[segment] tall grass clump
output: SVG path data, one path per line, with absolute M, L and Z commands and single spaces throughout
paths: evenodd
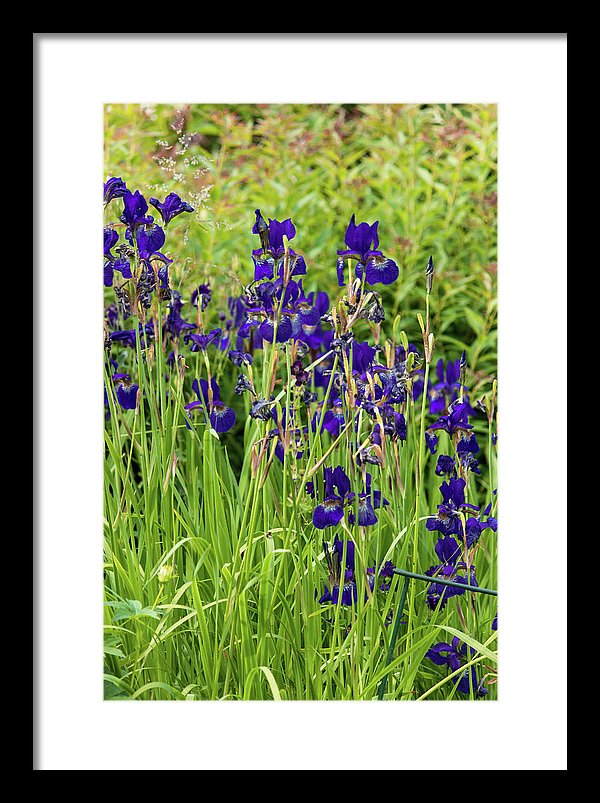
M 104 186 L 105 386 L 105 694 L 107 699 L 248 700 L 494 700 L 497 695 L 497 530 L 494 246 L 494 220 L 473 199 L 493 192 L 493 109 L 423 107 L 184 107 L 180 109 L 119 107 L 108 110 L 107 175 Z

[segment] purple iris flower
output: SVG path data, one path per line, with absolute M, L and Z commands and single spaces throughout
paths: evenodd
M 142 349 L 146 348 L 148 340 L 152 339 L 154 335 L 154 328 L 152 323 L 149 323 L 144 326 L 140 324 L 137 329 L 125 330 L 118 330 L 110 333 L 109 335 L 111 342 L 120 343 L 133 349 L 136 349 L 136 338 L 140 336 L 140 344 Z
M 152 255 L 158 254 L 165 242 L 165 233 L 163 229 L 155 223 L 147 226 L 139 226 L 136 230 L 136 237 L 140 258 L 145 259 L 149 259 Z
M 113 286 L 114 267 L 114 263 L 109 261 L 105 261 L 104 265 L 103 276 L 103 282 L 105 287 L 109 287 Z
M 325 332 L 321 324 L 323 318 L 329 309 L 329 298 L 328 293 L 311 291 L 308 295 L 302 297 L 297 302 L 300 309 L 302 316 L 299 322 L 301 326 L 296 328 L 294 336 L 295 340 L 305 343 L 307 347 L 316 351 L 322 347 L 326 338 L 332 335 L 332 332 Z M 318 317 L 313 310 L 318 313 Z M 302 286 L 299 281 L 300 289 Z
M 248 365 L 252 365 L 253 361 L 253 356 L 248 353 L 235 350 L 230 350 L 228 353 L 228 358 L 232 361 L 234 365 L 240 367 L 245 364 Z
M 250 307 L 267 303 L 272 302 L 273 297 L 280 298 L 283 287 L 283 280 L 279 279 L 273 280 L 253 281 L 246 289 L 246 297 Z
M 194 212 L 194 208 L 189 204 L 185 202 L 175 193 L 171 192 L 162 203 L 156 198 L 150 198 L 149 203 L 155 207 L 159 212 L 166 227 L 172 219 L 184 212 Z
M 184 406 L 184 410 L 189 411 L 197 407 L 201 407 L 203 411 L 208 417 L 212 428 L 218 433 L 224 433 L 228 431 L 235 425 L 236 419 L 236 415 L 234 411 L 223 403 L 220 397 L 220 389 L 215 379 L 211 378 L 210 389 L 207 380 L 203 378 L 199 380 L 195 378 L 191 386 L 199 399 Z
M 392 561 L 387 560 L 380 569 L 379 574 L 379 578 L 383 580 L 379 587 L 383 591 L 388 592 L 391 586 L 391 582 L 394 576 L 394 569 L 396 568 Z
M 372 368 L 377 352 L 378 351 L 367 342 L 358 343 L 354 342 L 348 347 L 348 351 L 352 351 L 352 370 L 354 374 L 363 375 Z
M 115 198 L 123 197 L 123 196 L 127 190 L 126 183 L 119 177 L 111 177 L 104 183 L 104 205 L 106 206 L 109 202 Z
M 431 435 L 426 430 L 425 435 L 426 446 L 429 450 L 431 455 L 435 455 L 438 443 L 438 435 Z
M 264 330 L 268 336 L 263 338 L 272 342 L 272 332 L 276 315 L 274 302 L 278 302 L 280 313 L 278 328 L 282 326 L 282 333 L 278 333 L 278 339 L 283 338 L 282 343 L 291 337 L 298 338 L 311 333 L 320 322 L 320 312 L 311 304 L 311 299 L 305 295 L 302 286 L 302 281 L 297 282 L 291 279 L 284 285 L 283 279 L 278 278 L 273 281 L 268 280 L 258 284 L 254 281 L 248 289 L 250 304 L 248 308 L 249 319 L 260 321 L 261 316 L 266 318 Z
M 488 528 L 495 532 L 497 531 L 497 519 L 488 515 L 491 510 L 491 502 L 481 513 L 478 507 L 465 502 L 464 491 L 466 484 L 464 479 L 453 476 L 440 486 L 443 498 L 443 504 L 438 505 L 438 515 L 428 518 L 426 522 L 426 529 L 430 531 L 436 531 L 446 536 L 454 535 L 469 549 L 478 541 L 483 531 Z M 472 514 L 466 519 L 464 529 L 461 514 Z
M 447 362 L 444 375 L 444 361 L 441 357 L 436 364 L 436 371 L 438 382 L 429 390 L 430 404 L 430 413 L 433 415 L 439 415 L 443 413 L 451 403 L 457 399 L 460 391 L 461 385 L 459 381 L 460 377 L 460 359 Z
M 318 599 L 319 604 L 328 604 L 350 606 L 356 603 L 358 598 L 355 564 L 355 544 L 350 540 L 346 540 L 346 557 L 345 566 L 343 561 L 344 549 L 344 542 L 336 533 L 331 551 L 325 541 L 323 544 L 328 571 L 329 585 L 325 584 L 323 595 Z M 371 593 L 374 589 L 375 573 L 374 568 L 367 568 L 366 577 Z
M 327 430 L 333 437 L 337 437 L 339 434 L 345 423 L 343 404 L 341 398 L 335 398 L 332 403 L 332 407 L 325 412 L 323 418 L 323 429 Z M 320 417 L 321 413 L 317 410 L 314 421 L 316 423 Z
M 123 277 L 127 279 L 132 278 L 131 268 L 129 260 L 119 257 L 115 257 L 112 253 L 112 248 L 117 244 L 119 237 L 118 232 L 110 226 L 104 227 L 104 285 L 108 287 L 113 286 L 113 278 L 115 270 L 119 271 Z
M 356 277 L 362 278 L 364 272 L 367 284 L 372 285 L 379 283 L 389 285 L 398 279 L 399 271 L 397 264 L 392 260 L 388 258 L 379 250 L 378 221 L 371 225 L 363 222 L 356 226 L 354 213 L 346 230 L 345 239 L 346 249 L 337 251 L 338 256 L 337 271 L 339 284 L 343 287 L 343 258 L 357 259 L 355 271 Z
M 398 265 L 388 257 L 373 255 L 368 260 L 364 268 L 366 283 L 371 286 L 380 283 L 386 285 L 391 284 L 397 280 L 399 273 Z M 357 278 L 362 278 L 363 272 L 363 266 L 361 262 L 358 262 L 355 271 Z
M 343 366 L 346 360 L 351 364 L 352 375 L 366 381 L 366 373 L 374 373 L 377 366 L 375 362 L 377 353 L 377 349 L 373 347 L 367 342 L 356 342 L 351 334 L 347 334 L 337 338 L 332 338 L 329 345 L 338 358 L 340 366 Z M 376 399 L 371 401 L 376 401 L 382 398 L 383 392 L 380 386 L 376 386 Z M 340 372 L 340 381 L 345 372 Z
M 466 503 L 464 492 L 466 484 L 465 479 L 453 477 L 441 484 L 440 489 L 443 499 L 443 504 L 438 505 L 438 516 L 427 518 L 426 527 L 428 531 L 440 531 L 443 535 L 462 534 L 462 523 L 459 514 L 471 511 L 479 512 L 479 507 Z
M 256 399 L 252 402 L 249 414 L 251 418 L 266 421 L 272 418 L 273 397 L 270 399 Z
M 435 582 L 435 577 L 467 585 L 477 586 L 475 567 L 471 565 L 469 571 L 466 563 L 461 560 L 462 551 L 456 540 L 450 534 L 439 538 L 435 546 L 435 551 L 440 563 L 429 568 L 425 573 L 434 579 L 428 589 L 426 599 L 428 607 L 433 610 L 439 605 L 442 610 L 450 597 L 464 594 L 464 589 L 447 586 L 441 583 Z
M 135 230 L 135 238 L 140 259 L 145 260 L 149 260 L 154 257 L 159 259 L 165 264 L 170 264 L 174 261 L 162 254 L 159 249 L 165 244 L 165 233 L 163 229 L 156 224 L 152 222 L 148 224 L 140 224 Z M 126 239 L 133 245 L 132 229 L 128 227 L 125 233 Z
M 454 457 L 447 455 L 439 454 L 435 470 L 435 474 L 439 476 L 447 475 L 450 477 L 456 477 L 456 465 Z
M 116 395 L 119 403 L 122 409 L 135 409 L 137 405 L 137 398 L 139 386 L 132 382 L 130 375 L 125 373 L 115 373 L 112 378 L 116 388 Z
M 328 313 L 330 305 L 329 295 L 323 291 L 316 291 L 318 292 L 311 291 L 308 295 L 308 299 L 311 305 L 317 309 L 321 317 Z
M 328 570 L 329 585 L 325 584 L 324 593 L 319 600 L 319 604 L 330 603 L 336 605 L 340 601 L 342 605 L 351 606 L 357 601 L 357 587 L 355 577 L 355 568 L 354 543 L 348 539 L 346 543 L 346 560 L 342 577 L 344 542 L 336 534 L 331 552 L 327 544 L 323 543 Z
M 293 239 L 296 234 L 296 230 L 290 218 L 280 222 L 280 221 L 269 219 L 268 232 L 268 246 L 267 250 L 275 257 L 283 256 L 285 250 L 283 241 L 283 237 L 286 236 L 288 241 Z M 260 210 L 255 210 L 257 220 L 251 232 L 256 233 L 260 216 Z
M 302 458 L 305 452 L 305 436 L 307 431 L 307 427 L 294 427 L 295 414 L 293 409 L 289 410 L 284 407 L 280 419 L 275 408 L 271 408 L 271 415 L 277 426 L 268 435 L 269 438 L 276 438 L 275 450 L 274 451 L 276 457 L 283 463 L 286 452 L 294 459 L 298 460 Z
M 356 520 L 355 505 L 358 510 L 358 524 L 365 527 L 375 525 L 378 520 L 374 510 L 383 505 L 389 505 L 388 500 L 382 497 L 381 491 L 371 489 L 371 474 L 366 474 L 364 490 L 357 495 L 351 488 L 350 480 L 341 466 L 324 469 L 324 501 L 316 507 L 313 513 L 313 525 L 319 529 L 337 525 L 343 517 L 345 505 L 349 507 L 348 518 L 349 523 L 353 525 Z
M 475 654 L 475 650 L 460 641 L 459 637 L 453 637 L 451 644 L 440 642 L 431 647 L 424 656 L 439 666 L 447 665 L 451 672 L 459 670 L 463 664 L 463 660 L 468 662 Z M 458 691 L 465 694 L 470 694 L 471 687 L 478 697 L 486 695 L 487 691 L 477 680 L 475 666 L 472 666 L 456 677 L 455 683 Z
M 405 441 L 407 437 L 407 429 L 406 420 L 403 414 L 396 411 L 390 405 L 384 404 L 379 407 L 379 412 L 383 421 L 383 428 L 384 434 L 388 436 L 392 442 L 401 441 Z M 373 428 L 372 438 L 374 443 L 380 446 L 382 445 L 381 427 L 378 421 Z
M 453 435 L 458 432 L 466 432 L 474 427 L 468 423 L 468 416 L 470 408 L 466 403 L 457 403 L 452 405 L 448 415 L 440 416 L 436 422 L 428 427 L 428 432 L 430 435 L 432 431 L 441 430 L 446 431 L 449 435 Z
M 104 229 L 104 257 L 114 260 L 115 258 L 111 251 L 112 247 L 116 244 L 119 238 L 119 234 L 115 229 L 110 226 L 106 226 Z
M 455 566 L 461 557 L 461 548 L 452 536 L 439 537 L 435 547 L 435 551 L 441 565 L 444 566 L 450 565 Z
M 301 281 L 297 283 L 290 281 L 286 290 L 286 312 L 292 324 L 292 329 L 294 336 L 301 335 L 317 326 L 320 322 L 321 315 L 317 308 L 313 306 L 310 299 L 304 295 Z M 290 297 L 290 289 L 292 297 Z
M 254 281 L 262 279 L 272 279 L 276 276 L 283 278 L 285 248 L 283 242 L 284 234 L 290 242 L 295 236 L 297 231 L 290 218 L 280 221 L 269 219 L 268 225 L 261 214 L 260 209 L 255 209 L 255 222 L 252 229 L 252 233 L 260 235 L 262 248 L 253 250 L 252 255 L 255 267 Z M 290 276 L 302 275 L 306 274 L 306 264 L 304 258 L 296 254 L 290 247 L 289 252 Z
M 164 330 L 172 337 L 177 339 L 181 334 L 195 328 L 195 325 L 184 320 L 181 316 L 181 312 L 183 304 L 181 293 L 172 289 L 170 299 L 168 312 L 164 322 Z
M 451 644 L 440 642 L 434 645 L 426 652 L 425 656 L 434 662 L 438 666 L 448 665 L 451 671 L 457 671 L 462 666 L 460 648 L 461 642 L 458 637 L 453 637 Z
M 371 526 L 377 523 L 378 519 L 374 511 L 383 505 L 385 506 L 389 505 L 389 501 L 382 496 L 381 491 L 371 489 L 372 479 L 370 474 L 366 472 L 364 491 L 358 495 L 358 524 L 361 526 Z M 348 515 L 348 522 L 353 525 L 356 519 L 354 511 L 354 500 L 355 496 L 354 492 L 350 492 L 346 496 L 347 503 L 351 506 Z
M 488 528 L 495 532 L 497 531 L 497 519 L 488 515 L 491 509 L 491 502 L 483 512 L 476 517 L 470 517 L 466 520 L 465 527 L 465 543 L 467 548 L 471 548 L 479 539 L 483 531 Z M 487 516 L 487 519 L 483 520 L 482 516 Z
M 379 220 L 371 225 L 364 222 L 357 226 L 355 220 L 355 214 L 352 214 L 345 236 L 345 243 L 348 249 L 336 251 L 341 258 L 356 258 L 364 263 L 372 255 L 381 255 L 381 251 L 377 250 L 379 243 L 378 230 Z
M 121 343 L 125 346 L 135 349 L 136 345 L 136 338 L 137 334 L 135 328 L 130 330 L 117 330 L 110 333 L 109 337 L 112 343 Z
M 259 338 L 272 344 L 274 338 L 277 343 L 282 343 L 292 338 L 293 334 L 293 327 L 290 319 L 286 316 L 282 316 L 277 323 L 277 330 L 275 327 L 275 317 L 268 317 L 259 325 L 257 334 Z
M 184 342 L 187 343 L 192 342 L 191 351 L 196 352 L 200 351 L 205 352 L 211 344 L 216 344 L 221 337 L 223 331 L 219 328 L 216 328 L 207 333 L 186 333 L 184 337 Z
M 148 210 L 148 205 L 143 195 L 137 190 L 133 193 L 127 189 L 122 196 L 124 206 L 122 215 L 120 217 L 121 222 L 125 223 L 132 232 L 140 225 L 150 225 L 154 223 L 154 218 L 146 214 Z
M 459 441 L 456 446 L 457 455 L 461 464 L 465 470 L 469 470 L 476 474 L 480 474 L 479 461 L 475 458 L 475 454 L 479 452 L 479 447 L 474 432 L 470 437 L 462 437 Z
M 365 493 L 359 494 L 358 509 L 358 522 L 360 526 L 372 526 L 377 523 L 378 519 L 375 513 L 373 503 L 369 495 Z M 356 517 L 354 511 L 350 508 L 348 515 L 348 520 L 350 524 L 354 524 Z
M 212 294 L 210 286 L 205 284 L 200 284 L 192 293 L 190 299 L 191 304 L 196 307 L 200 304 L 201 311 L 204 311 L 209 304 Z
M 463 595 L 466 589 L 450 586 L 435 582 L 435 578 L 452 581 L 463 585 L 477 586 L 476 574 L 474 565 L 470 565 L 467 573 L 467 564 L 461 561 L 455 563 L 441 564 L 429 568 L 424 573 L 434 579 L 428 588 L 426 598 L 427 605 L 432 611 L 439 607 L 441 611 L 451 597 Z M 451 550 L 451 546 L 446 547 L 447 551 Z
M 172 292 L 169 283 L 169 268 L 168 264 L 162 264 L 157 272 L 158 284 L 158 297 L 160 301 L 171 301 Z
M 395 366 L 390 369 L 383 368 L 376 370 L 383 389 L 383 395 L 386 401 L 391 404 L 400 404 L 405 402 L 407 398 L 407 382 L 411 377 L 404 373 L 404 366 L 400 370 Z
M 118 310 L 116 304 L 113 302 L 105 308 L 105 318 L 110 329 L 115 329 L 118 323 Z
M 333 468 L 325 467 L 324 472 L 324 501 L 316 507 L 313 513 L 313 525 L 319 529 L 337 525 L 343 517 L 343 507 L 351 486 L 349 478 L 341 466 Z
M 336 533 L 331 551 L 325 541 L 323 544 L 328 571 L 328 578 L 329 584 L 325 584 L 323 596 L 318 600 L 319 604 L 335 604 L 339 602 L 345 606 L 350 606 L 356 603 L 358 597 L 355 562 L 355 544 L 350 540 L 346 540 L 346 561 L 343 565 L 344 542 Z M 382 582 L 379 587 L 381 591 L 388 591 L 394 574 L 394 564 L 388 560 L 380 569 L 378 575 Z M 374 590 L 377 573 L 376 566 L 366 568 L 366 580 L 371 593 Z M 368 598 L 369 592 L 365 591 L 365 602 Z M 342 568 L 344 569 L 342 581 Z
M 281 314 L 278 319 L 271 297 L 265 297 L 263 306 L 248 310 L 248 318 L 245 324 L 239 330 L 239 334 L 246 337 L 250 334 L 250 327 L 258 326 L 257 335 L 259 342 L 266 341 L 271 343 L 275 340 L 279 344 L 287 341 L 293 337 L 293 326 L 290 317 L 286 314 Z

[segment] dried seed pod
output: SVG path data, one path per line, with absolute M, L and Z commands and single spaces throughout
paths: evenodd
M 123 286 L 114 285 L 114 289 L 117 303 L 117 307 L 122 318 L 125 319 L 132 315 L 132 309 L 131 298 L 127 289 Z

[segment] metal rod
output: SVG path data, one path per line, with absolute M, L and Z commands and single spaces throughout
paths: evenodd
M 497 596 L 498 592 L 492 589 L 469 585 L 426 575 L 419 574 L 396 568 L 394 568 L 393 573 L 405 578 L 398 607 L 395 616 L 388 654 L 386 660 L 385 666 L 387 667 L 391 663 L 396 643 L 399 633 L 403 610 L 407 595 L 410 578 L 431 583 L 438 583 L 442 585 L 459 588 L 465 590 Z M 387 671 L 381 681 L 378 692 L 378 699 L 383 700 L 387 685 L 387 682 L 389 673 Z
M 475 592 L 484 593 L 490 595 L 497 596 L 498 592 L 496 590 L 475 586 L 465 584 L 443 579 L 438 577 L 425 575 L 414 573 L 400 569 L 394 567 L 393 573 L 409 578 L 425 581 L 429 583 L 437 583 L 443 585 L 454 587 Z
M 387 667 L 391 663 L 396 642 L 399 633 L 403 610 L 407 594 L 410 577 L 406 575 L 400 599 L 396 613 L 387 657 L 385 666 Z M 386 673 L 381 681 L 378 694 L 378 699 L 383 700 L 387 684 L 388 673 Z M 410 573 L 405 573 L 409 575 Z

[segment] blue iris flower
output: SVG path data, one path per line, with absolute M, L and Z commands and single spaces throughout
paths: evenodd
M 432 646 L 425 655 L 435 664 L 439 666 L 447 665 L 451 671 L 458 671 L 463 664 L 475 656 L 475 650 L 460 641 L 459 637 L 453 637 L 451 644 L 440 642 Z M 454 682 L 458 691 L 464 694 L 470 694 L 471 687 L 478 698 L 485 696 L 487 690 L 477 681 L 476 666 L 472 666 L 457 676 Z
M 283 221 L 269 219 L 268 225 L 259 210 L 255 209 L 255 222 L 252 228 L 252 233 L 259 235 L 262 247 L 251 252 L 255 267 L 254 281 L 265 279 L 283 278 L 285 249 L 283 239 L 284 235 L 289 242 L 296 236 L 296 230 L 290 218 Z M 297 254 L 293 249 L 289 248 L 289 277 L 306 274 L 306 264 L 303 256 Z
M 399 275 L 398 265 L 379 250 L 378 221 L 370 225 L 364 222 L 357 225 L 353 213 L 346 231 L 345 238 L 346 249 L 338 250 L 337 272 L 339 285 L 343 287 L 343 260 L 346 258 L 358 260 L 355 269 L 355 277 L 362 278 L 364 272 L 367 285 L 381 284 L 388 285 L 396 281 Z
M 200 407 L 208 418 L 213 429 L 218 433 L 224 433 L 228 431 L 235 425 L 236 419 L 236 415 L 234 411 L 223 403 L 220 397 L 220 389 L 214 377 L 211 380 L 210 387 L 207 379 L 193 379 L 192 388 L 197 396 L 197 400 L 185 405 L 184 409 L 188 412 L 198 407 Z
M 150 198 L 149 203 L 155 207 L 159 212 L 165 226 L 175 217 L 185 212 L 191 213 L 195 210 L 189 203 L 185 202 L 176 193 L 171 192 L 162 203 L 156 198 Z

